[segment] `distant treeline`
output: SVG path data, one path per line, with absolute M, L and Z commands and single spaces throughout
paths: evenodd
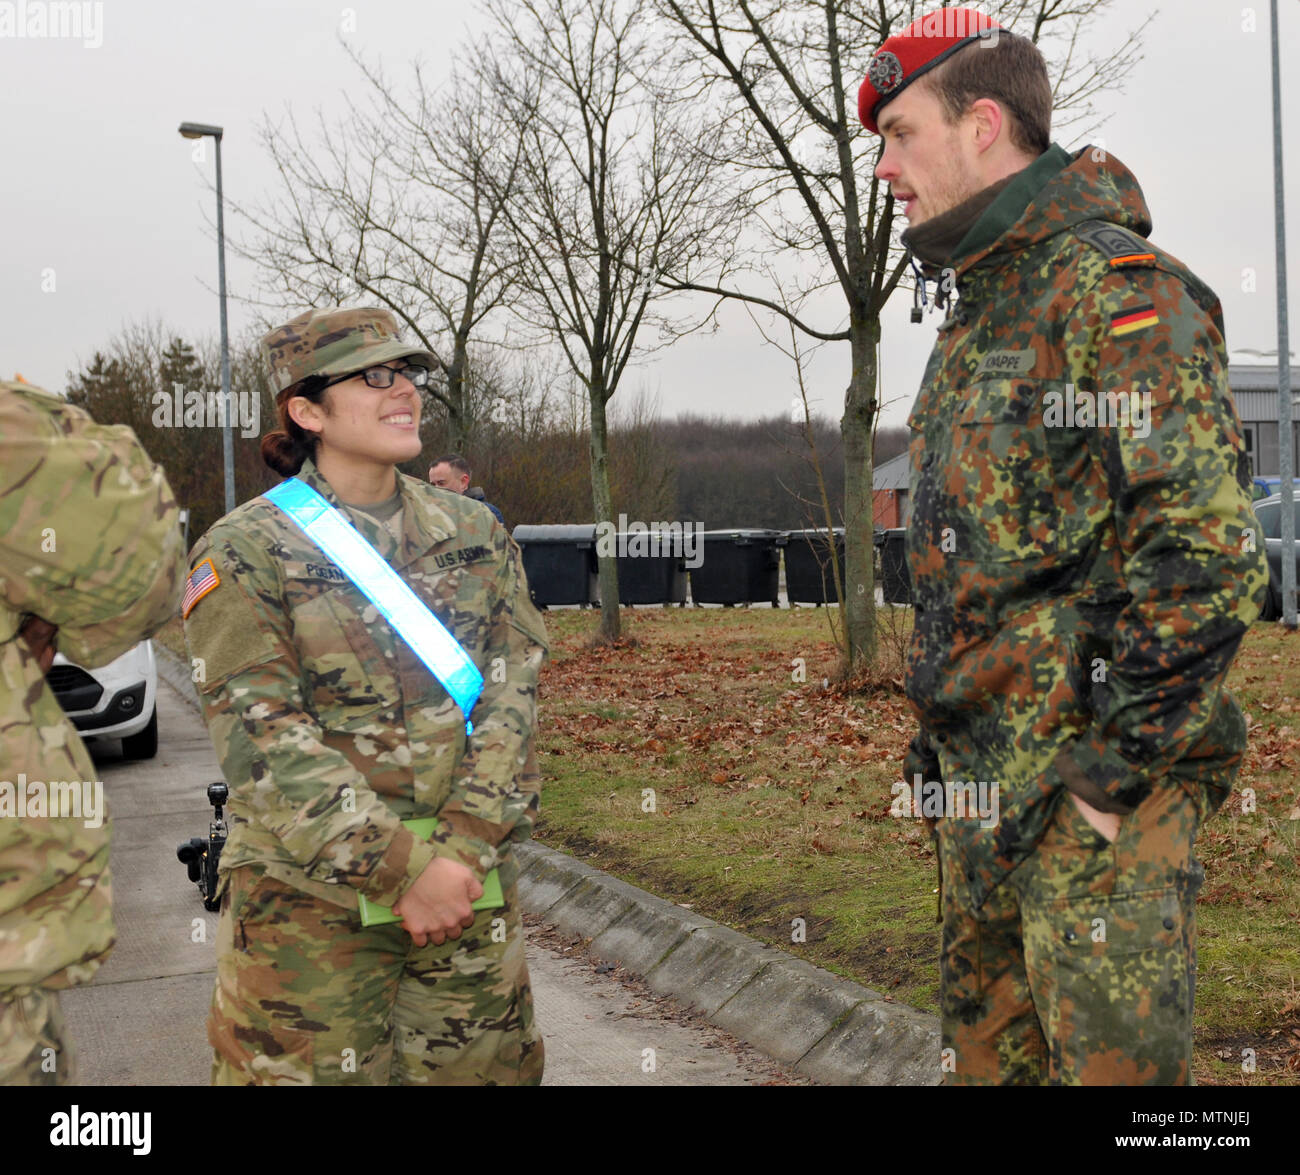
M 812 452 L 802 428 L 779 416 L 750 422 L 687 415 L 665 420 L 638 415 L 611 426 L 609 443 L 614 507 L 633 521 L 692 521 L 712 530 L 739 527 L 793 529 L 825 524 Z M 496 428 L 486 431 L 464 454 L 473 466 L 473 480 L 503 512 L 509 525 L 593 522 L 587 434 L 554 426 L 540 429 Z M 814 417 L 813 435 L 836 525 L 842 525 L 844 493 L 843 453 L 837 422 Z M 906 429 L 891 429 L 878 432 L 875 458 L 877 465 L 906 449 Z M 443 453 L 436 426 L 424 452 L 429 461 Z

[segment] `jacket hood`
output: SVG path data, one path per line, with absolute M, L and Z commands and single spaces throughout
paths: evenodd
M 1147 239 L 1152 227 L 1149 210 L 1137 178 L 1119 159 L 1100 148 L 1087 145 L 1069 157 L 1069 162 L 1049 177 L 1023 207 L 1008 206 L 1011 188 L 1002 194 L 971 232 L 996 234 L 993 240 L 962 257 L 955 266 L 958 274 L 987 263 L 998 264 L 1004 254 L 1015 254 L 1086 221 L 1097 220 L 1118 224 Z

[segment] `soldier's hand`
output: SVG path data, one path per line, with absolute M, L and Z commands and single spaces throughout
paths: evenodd
M 402 926 L 412 937 L 416 945 L 422 947 L 430 941 L 440 945 L 448 938 L 459 938 L 462 929 L 472 926 L 476 918 L 470 904 L 483 895 L 483 887 L 471 869 L 459 862 L 446 857 L 435 857 L 393 907 L 394 912 L 402 917 Z
M 1070 798 L 1088 823 L 1109 842 L 1113 843 L 1118 836 L 1121 818 L 1118 814 L 1102 812 L 1069 792 Z
M 914 777 L 919 775 L 923 783 L 941 780 L 941 770 L 939 761 L 924 729 L 920 727 L 908 747 L 903 764 L 903 782 L 910 791 L 914 785 Z M 917 812 L 928 834 L 933 838 L 936 831 L 937 819 Z
M 42 673 L 48 671 L 55 655 L 54 639 L 58 631 L 58 627 L 32 614 L 21 626 L 20 632 L 40 666 Z

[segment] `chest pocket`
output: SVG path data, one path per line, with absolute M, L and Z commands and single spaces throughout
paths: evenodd
M 302 582 L 291 610 L 295 644 L 299 652 L 306 704 L 324 729 L 350 730 L 371 720 L 377 712 L 393 710 L 399 700 L 392 643 L 395 638 L 381 616 L 368 625 L 364 617 L 371 604 L 350 584 L 322 580 Z
M 488 614 L 490 589 L 496 566 L 487 547 L 479 547 L 429 556 L 416 568 L 408 569 L 407 582 L 414 592 L 442 623 L 473 659 L 483 644 L 490 619 Z
M 1059 550 L 1060 532 L 1053 447 L 1049 435 L 1053 395 L 1064 396 L 1064 383 L 1015 376 L 974 382 L 953 429 L 951 458 L 944 478 L 957 523 L 954 554 L 977 563 L 1019 562 L 1052 558 Z

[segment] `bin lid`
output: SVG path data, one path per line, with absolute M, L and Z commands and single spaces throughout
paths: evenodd
M 783 532 L 786 541 L 811 541 L 815 538 L 825 539 L 825 528 L 811 528 L 813 529 L 793 530 Z M 845 527 L 836 527 L 832 529 L 837 539 L 843 539 L 845 535 Z
M 519 524 L 512 530 L 512 536 L 517 544 L 558 544 L 593 543 L 595 536 L 595 524 L 561 524 L 533 525 Z
M 680 526 L 675 530 L 651 529 L 647 528 L 607 533 L 597 545 L 598 553 L 603 545 L 607 545 L 612 553 L 621 558 L 667 558 L 680 559 L 690 554 L 699 538 L 698 531 L 685 532 Z
M 783 532 L 778 530 L 761 528 L 733 528 L 731 529 L 717 529 L 704 531 L 702 537 L 707 541 L 719 541 L 734 540 L 738 542 L 774 541 L 780 537 Z

